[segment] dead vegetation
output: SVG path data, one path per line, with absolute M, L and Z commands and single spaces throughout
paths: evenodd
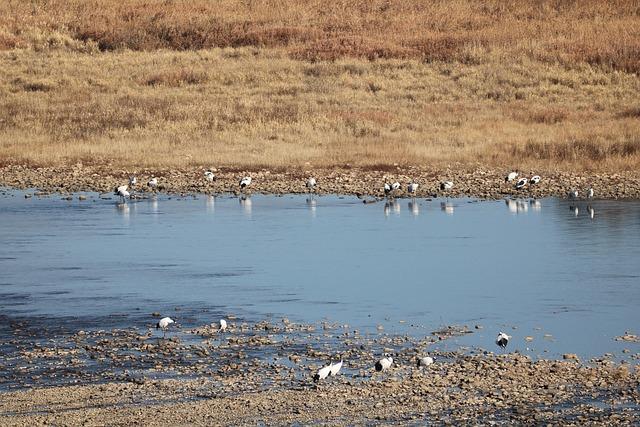
M 482 163 L 586 168 L 631 169 L 640 165 L 640 102 L 640 4 L 634 0 L 573 2 L 544 0 L 532 2 L 485 0 L 407 2 L 387 0 L 363 0 L 282 2 L 274 0 L 239 1 L 173 0 L 36 0 L 29 2 L 12 0 L 0 3 L 0 161 L 52 164 L 74 162 L 180 166 L 211 164 L 232 166 L 351 165 Z

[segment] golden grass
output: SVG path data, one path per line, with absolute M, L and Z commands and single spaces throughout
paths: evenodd
M 636 1 L 548 1 L 466 0 L 411 2 L 384 0 L 303 1 L 173 0 L 10 0 L 0 3 L 0 161 L 45 164 L 112 162 L 119 165 L 185 167 L 199 165 L 254 167 L 370 165 L 476 164 L 625 170 L 640 167 L 640 4 Z

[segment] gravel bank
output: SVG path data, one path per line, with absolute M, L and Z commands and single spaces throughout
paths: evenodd
M 306 193 L 305 180 L 312 175 L 317 179 L 316 193 L 326 193 L 383 197 L 383 183 L 399 181 L 403 186 L 396 196 L 407 197 L 407 184 L 413 180 L 420 184 L 415 197 L 434 197 L 439 195 L 462 196 L 495 199 L 514 196 L 539 198 L 551 196 L 566 197 L 570 189 L 577 189 L 583 197 L 587 188 L 593 187 L 596 199 L 640 199 L 640 177 L 631 173 L 594 173 L 546 172 L 542 171 L 524 172 L 521 176 L 541 175 L 543 180 L 537 185 L 526 186 L 523 190 L 516 190 L 513 182 L 506 184 L 503 179 L 507 171 L 485 168 L 471 170 L 459 169 L 441 170 L 414 167 L 404 168 L 388 168 L 384 170 L 356 169 L 300 169 L 289 171 L 258 169 L 252 170 L 212 169 L 216 175 L 216 180 L 209 184 L 203 176 L 204 168 L 181 170 L 123 169 L 107 166 L 85 166 L 78 164 L 72 166 L 39 168 L 11 165 L 0 168 L 0 185 L 19 189 L 33 188 L 49 192 L 71 193 L 81 191 L 112 192 L 116 186 L 128 183 L 128 177 L 135 174 L 138 178 L 138 191 L 147 191 L 146 183 L 153 175 L 159 179 L 159 191 L 174 193 L 216 193 L 239 192 L 239 179 L 247 174 L 254 179 L 248 191 L 273 194 Z M 454 181 L 453 189 L 445 193 L 439 189 L 439 183 L 446 180 Z
M 487 423 L 524 424 L 593 423 L 615 425 L 636 425 L 640 420 L 640 369 L 632 363 L 638 355 L 620 363 L 612 361 L 611 355 L 584 361 L 570 353 L 561 360 L 535 360 L 517 353 L 499 354 L 481 349 L 435 350 L 434 344 L 455 336 L 474 333 L 475 328 L 451 326 L 416 337 L 381 332 L 363 334 L 344 325 L 331 324 L 311 325 L 292 323 L 288 319 L 250 323 L 230 318 L 226 333 L 219 332 L 216 324 L 187 329 L 171 329 L 166 340 L 151 329 L 116 329 L 109 331 L 78 331 L 64 336 L 48 334 L 41 326 L 24 321 L 11 321 L 12 337 L 0 343 L 6 355 L 0 363 L 0 377 L 15 388 L 0 394 L 0 425 L 127 425 L 132 424 L 157 425 L 238 425 L 308 423 L 333 424 L 407 423 L 464 424 Z M 345 360 L 340 374 L 314 384 L 312 375 L 331 358 Z M 384 351 L 394 354 L 394 364 L 386 372 L 375 372 L 374 365 Z M 417 358 L 426 354 L 435 358 L 435 364 L 418 368 Z

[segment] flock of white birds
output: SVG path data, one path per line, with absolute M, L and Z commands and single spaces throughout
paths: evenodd
M 128 187 L 135 188 L 137 184 L 137 178 L 131 175 L 128 185 L 121 185 L 115 189 L 114 194 L 120 197 L 123 202 L 132 196 Z M 534 175 L 530 177 L 520 177 L 516 182 L 514 186 L 515 190 L 520 190 L 527 186 L 531 186 L 538 185 L 542 179 L 540 175 Z M 400 190 L 401 186 L 400 182 L 395 182 L 391 183 L 385 182 L 383 188 L 385 196 L 392 197 Z M 240 179 L 239 184 L 240 189 L 243 190 L 250 186 L 252 182 L 252 176 L 245 176 Z M 454 181 L 441 181 L 438 187 L 442 191 L 450 191 L 454 186 Z M 313 176 L 306 180 L 305 185 L 309 192 L 314 192 L 317 182 Z M 415 195 L 419 186 L 418 182 L 411 181 L 406 188 L 409 194 Z M 152 191 L 156 191 L 159 183 L 157 177 L 153 177 L 148 181 L 147 185 Z M 505 177 L 505 183 L 515 181 L 520 174 L 516 171 L 511 171 Z M 207 182 L 211 183 L 216 180 L 216 175 L 210 170 L 204 171 L 204 177 Z M 571 189 L 568 194 L 568 199 L 579 199 L 579 191 L 576 189 Z M 594 197 L 594 189 L 590 187 L 585 190 L 585 196 L 589 199 Z
M 517 180 L 514 185 L 515 190 L 522 190 L 527 186 L 531 187 L 539 184 L 542 179 L 540 175 L 533 175 L 530 177 L 519 177 L 518 171 L 511 171 L 505 177 L 505 184 Z M 123 202 L 132 196 L 129 187 L 133 190 L 137 185 L 137 177 L 131 176 L 129 180 L 129 184 L 119 186 L 114 190 L 114 194 L 120 197 Z M 385 181 L 383 188 L 385 196 L 392 197 L 401 189 L 401 184 L 398 182 L 389 183 Z M 243 176 L 239 182 L 239 187 L 243 191 L 251 185 L 252 181 L 252 176 Z M 438 184 L 441 191 L 448 191 L 454 188 L 454 181 L 443 181 Z M 317 182 L 313 176 L 306 180 L 305 185 L 310 193 L 314 192 Z M 419 187 L 418 183 L 412 180 L 407 186 L 407 194 L 415 195 Z M 204 171 L 204 178 L 210 184 L 216 180 L 216 175 L 210 170 Z M 150 189 L 155 192 L 158 188 L 159 183 L 157 177 L 152 177 L 147 184 Z M 580 194 L 577 189 L 571 189 L 567 196 L 571 199 L 578 199 Z M 594 197 L 594 189 L 590 187 L 585 190 L 585 197 L 589 199 Z
M 312 377 L 314 382 L 318 382 L 332 376 L 336 376 L 342 368 L 345 360 L 341 359 L 335 363 L 331 361 L 326 365 L 321 367 Z M 377 361 L 374 366 L 375 371 L 382 372 L 391 368 L 394 362 L 392 355 L 388 353 L 384 353 L 382 358 Z M 163 339 L 166 338 L 166 333 L 175 321 L 169 317 L 163 317 L 156 323 L 156 328 L 163 330 Z M 511 337 L 503 332 L 499 332 L 495 342 L 503 350 L 506 348 Z M 419 368 L 432 366 L 436 360 L 430 356 L 417 357 L 417 367 Z M 218 332 L 222 333 L 226 332 L 228 325 L 226 319 L 220 319 Z

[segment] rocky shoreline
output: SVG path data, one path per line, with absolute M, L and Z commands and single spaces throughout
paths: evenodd
M 40 191 L 67 194 L 83 191 L 112 192 L 116 186 L 127 184 L 129 176 L 136 175 L 139 183 L 135 190 L 139 192 L 149 192 L 146 183 L 151 177 L 157 177 L 159 182 L 158 191 L 181 194 L 190 193 L 203 193 L 216 194 L 241 192 L 238 183 L 243 176 L 251 176 L 253 180 L 247 192 L 271 194 L 291 194 L 308 192 L 305 184 L 307 177 L 314 176 L 318 182 L 314 192 L 321 194 L 339 194 L 378 197 L 384 196 L 383 186 L 385 182 L 400 182 L 402 188 L 396 193 L 396 197 L 407 197 L 407 184 L 412 181 L 420 184 L 414 197 L 432 197 L 443 196 L 494 199 L 509 197 L 537 198 L 550 197 L 566 198 L 569 190 L 579 190 L 579 198 L 585 197 L 587 188 L 594 188 L 595 199 L 640 199 L 640 177 L 631 173 L 577 173 L 553 171 L 524 172 L 521 176 L 541 175 L 542 179 L 538 185 L 528 185 L 519 191 L 514 188 L 514 182 L 505 183 L 504 176 L 509 171 L 489 168 L 454 168 L 434 169 L 414 167 L 354 168 L 314 169 L 295 168 L 289 171 L 262 169 L 249 170 L 225 168 L 211 168 L 217 179 L 210 183 L 203 176 L 205 168 L 193 168 L 181 170 L 167 169 L 130 169 L 107 166 L 89 166 L 76 164 L 66 167 L 35 167 L 16 165 L 8 165 L 0 168 L 0 186 L 22 189 L 36 189 Z M 439 185 L 444 180 L 453 181 L 454 187 L 447 191 L 440 190 Z
M 171 329 L 166 339 L 152 329 L 137 328 L 85 331 L 51 335 L 39 325 L 25 320 L 8 322 L 13 333 L 0 343 L 7 352 L 0 365 L 2 379 L 16 385 L 0 394 L 0 425 L 128 425 L 137 423 L 147 425 L 225 425 L 313 423 L 326 424 L 495 424 L 526 424 L 593 423 L 605 425 L 636 425 L 640 420 L 640 368 L 631 359 L 618 362 L 610 355 L 583 361 L 574 354 L 565 354 L 562 360 L 536 360 L 517 352 L 498 354 L 480 348 L 443 351 L 436 344 L 461 335 L 474 333 L 477 328 L 450 325 L 419 337 L 384 332 L 364 333 L 344 325 L 328 323 L 314 324 L 291 323 L 287 318 L 248 322 L 230 316 L 224 334 L 217 324 Z M 331 358 L 345 360 L 341 372 L 315 384 L 312 375 Z M 395 356 L 392 367 L 381 373 L 373 368 L 383 351 Z M 419 367 L 416 361 L 426 353 L 435 358 L 434 365 Z M 635 344 L 639 337 L 627 334 L 620 338 Z

